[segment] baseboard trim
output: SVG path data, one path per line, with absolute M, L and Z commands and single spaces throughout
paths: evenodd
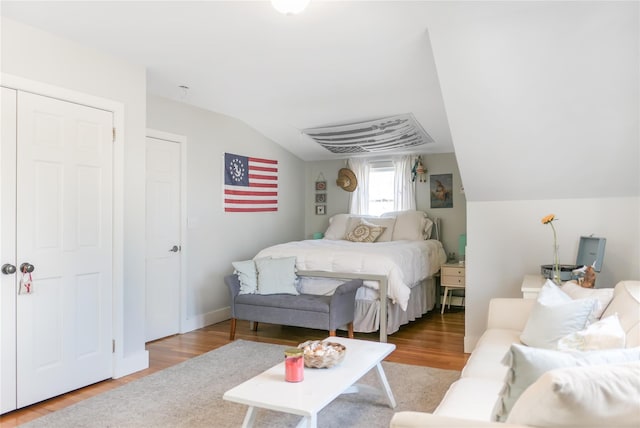
M 229 306 L 218 310 L 208 312 L 183 321 L 181 325 L 180 334 L 185 333 L 230 319 L 231 317 L 231 310 Z
M 147 350 L 144 350 L 130 356 L 124 357 L 114 357 L 114 371 L 113 378 L 115 379 L 149 368 L 149 354 Z

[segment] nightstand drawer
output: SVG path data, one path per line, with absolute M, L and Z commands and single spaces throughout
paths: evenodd
M 443 277 L 448 276 L 463 276 L 464 278 L 465 272 L 465 268 L 463 267 L 458 267 L 442 266 L 441 269 L 441 274 Z
M 443 275 L 441 279 L 441 284 L 446 286 L 447 285 L 461 285 L 461 286 L 465 284 L 465 280 L 464 276 L 453 276 Z

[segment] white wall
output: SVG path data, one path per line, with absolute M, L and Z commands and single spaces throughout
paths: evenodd
M 251 259 L 260 249 L 270 245 L 304 238 L 304 162 L 237 119 L 163 98 L 150 95 L 147 99 L 147 124 L 149 128 L 186 136 L 187 140 L 187 214 L 189 222 L 188 234 L 184 248 L 187 260 L 187 298 L 186 331 L 229 318 L 228 307 L 228 292 L 223 280 L 223 276 L 232 272 L 231 261 Z M 279 207 L 276 213 L 224 213 L 222 206 L 222 159 L 225 152 L 278 160 Z
M 345 160 L 333 160 L 329 161 L 322 161 L 306 162 L 306 198 L 305 211 L 306 215 L 305 232 L 305 239 L 311 239 L 314 232 L 324 232 L 328 227 L 330 217 L 335 214 L 349 212 L 349 203 L 350 193 L 343 190 L 336 185 L 336 181 L 339 169 L 345 167 Z M 416 183 L 416 208 L 426 212 L 432 217 L 437 217 L 441 219 L 443 245 L 448 252 L 458 253 L 458 236 L 466 231 L 466 196 L 459 190 L 462 184 L 460 174 L 454 154 L 434 154 L 430 155 L 422 155 L 423 163 L 427 169 L 427 179 L 432 174 L 453 174 L 453 208 L 430 208 L 430 182 Z M 315 215 L 315 182 L 321 173 L 327 181 L 327 194 L 326 215 Z
M 146 355 L 144 344 L 144 286 L 145 273 L 144 266 L 144 184 L 145 102 L 146 80 L 144 68 L 118 59 L 31 27 L 2 18 L 1 38 L 2 72 L 24 78 L 123 103 L 125 108 L 124 129 L 117 130 L 124 133 L 124 291 L 124 315 L 122 328 L 124 332 L 124 343 L 116 345 L 118 351 L 122 345 L 123 355 L 142 363 Z
M 558 236 L 560 264 L 575 264 L 580 236 L 591 236 L 607 238 L 602 270 L 596 277 L 596 287 L 611 287 L 621 280 L 640 279 L 640 197 L 622 198 L 610 198 L 482 202 L 468 202 L 467 283 L 466 294 L 467 302 L 465 347 L 469 352 L 486 327 L 486 316 L 489 299 L 493 297 L 521 297 L 520 288 L 524 274 L 535 274 L 540 272 L 540 265 L 553 263 L 553 234 L 550 226 L 541 224 L 541 218 L 548 214 L 554 213 L 557 219 L 554 223 Z

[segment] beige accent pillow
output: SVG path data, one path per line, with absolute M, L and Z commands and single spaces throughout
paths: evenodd
M 629 363 L 555 369 L 547 372 L 525 390 L 515 403 L 506 421 L 508 423 L 545 427 L 569 426 L 574 427 L 637 427 L 640 422 L 640 361 Z
M 375 242 L 378 237 L 383 233 L 386 228 L 369 223 L 361 219 L 359 224 L 352 230 L 346 235 L 346 240 L 354 242 L 366 242 L 371 243 Z
M 380 217 L 386 217 L 395 216 L 396 220 L 392 236 L 392 241 L 403 240 L 425 240 L 425 229 L 427 226 L 427 217 L 425 212 L 413 210 L 385 213 Z
M 347 231 L 351 231 L 357 227 L 362 221 L 364 221 L 373 225 L 380 226 L 384 227 L 385 229 L 381 235 L 377 238 L 375 242 L 387 242 L 392 240 L 392 235 L 396 219 L 395 217 L 383 218 L 367 216 L 351 216 L 347 224 Z
M 592 316 L 596 319 L 600 319 L 603 313 L 613 298 L 614 290 L 613 288 L 584 288 L 573 281 L 569 281 L 560 286 L 561 290 L 573 299 L 596 299 L 598 303 L 594 309 Z

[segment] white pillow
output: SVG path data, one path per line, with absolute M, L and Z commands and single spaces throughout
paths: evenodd
M 238 277 L 240 284 L 240 289 L 239 294 L 253 294 L 257 292 L 257 273 L 254 260 L 247 260 L 245 261 L 232 262 L 232 266 L 235 268 L 234 272 Z
M 298 295 L 299 293 L 296 287 L 296 281 L 297 279 L 295 266 L 296 262 L 296 257 L 286 257 L 284 258 L 265 258 L 255 259 L 255 263 L 257 271 L 258 283 L 258 288 L 257 292 L 264 295 L 271 294 L 289 294 Z
M 620 348 L 624 348 L 626 339 L 626 334 L 620 323 L 618 316 L 614 314 L 589 325 L 586 329 L 570 334 L 564 337 L 558 342 L 557 349 L 564 351 L 586 351 L 607 349 Z
M 582 287 L 573 281 L 568 281 L 561 286 L 561 290 L 573 299 L 585 299 L 587 298 L 596 299 L 598 303 L 594 310 L 593 317 L 598 320 L 613 298 L 614 290 L 613 288 L 601 288 L 597 289 L 593 288 L 586 288 Z
M 640 347 L 586 352 L 565 352 L 554 350 L 536 348 L 513 344 L 503 360 L 502 363 L 509 367 L 506 381 L 495 411 L 496 416 L 498 421 L 505 421 L 514 404 L 523 392 L 543 374 L 551 370 L 564 367 L 578 367 L 617 363 L 636 362 L 640 360 Z
M 381 226 L 385 228 L 383 232 L 374 242 L 387 242 L 392 240 L 392 235 L 396 219 L 393 217 L 384 218 L 365 216 L 351 216 L 347 224 L 347 231 L 343 239 L 347 239 L 346 234 L 354 229 L 363 221 L 367 222 L 373 225 Z
M 366 242 L 371 243 L 375 242 L 378 237 L 383 233 L 386 228 L 381 226 L 376 225 L 368 222 L 363 219 L 361 219 L 359 223 L 351 231 L 346 234 L 346 240 L 354 242 Z
M 526 389 L 515 403 L 505 422 L 509 423 L 545 427 L 567 426 L 576 427 L 638 427 L 640 423 L 640 361 L 630 363 L 557 369 L 545 373 L 533 384 Z
M 432 234 L 432 229 L 434 224 L 432 220 L 426 217 L 424 219 L 424 224 L 425 224 L 423 229 L 424 231 L 423 238 L 426 240 L 430 239 Z
M 329 226 L 326 231 L 324 235 L 324 239 L 335 240 L 343 240 L 347 232 L 348 223 L 350 218 L 349 214 L 336 214 L 329 219 Z
M 530 314 L 524 329 L 520 336 L 521 342 L 530 346 L 551 349 L 555 349 L 559 340 L 570 334 L 584 329 L 587 325 L 595 304 L 595 299 L 585 299 L 573 300 L 559 290 L 557 286 L 548 280 L 543 286 Z
M 406 211 L 394 212 L 389 213 L 385 213 L 380 217 L 388 217 L 395 216 L 396 220 L 392 236 L 392 240 L 423 240 L 427 221 L 426 214 L 421 211 L 410 210 Z

